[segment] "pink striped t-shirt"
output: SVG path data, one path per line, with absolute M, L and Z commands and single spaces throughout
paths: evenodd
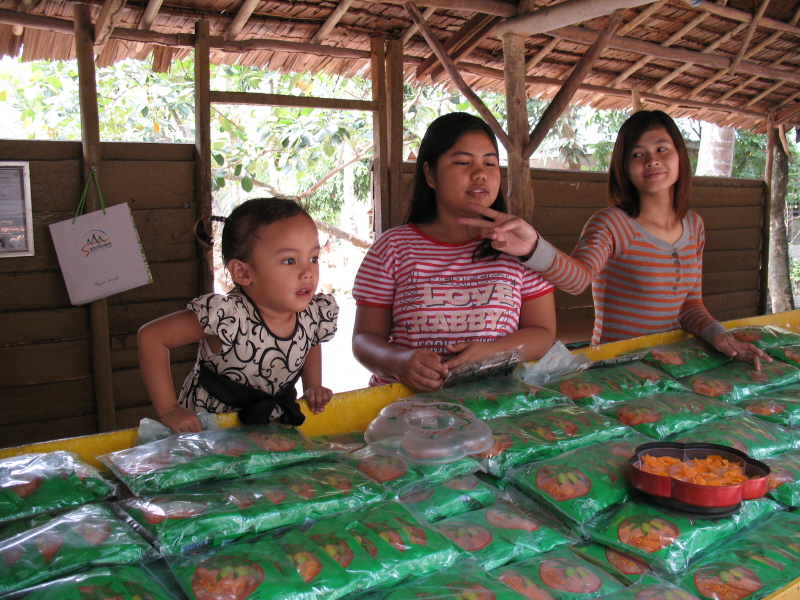
M 389 309 L 393 312 L 389 343 L 400 348 L 425 348 L 446 357 L 445 346 L 466 341 L 491 341 L 518 330 L 522 303 L 554 291 L 550 284 L 515 258 L 502 253 L 494 260 L 482 259 L 472 263 L 473 250 L 481 243 L 479 239 L 460 244 L 443 243 L 428 236 L 411 223 L 388 230 L 374 243 L 363 260 L 355 279 L 353 294 L 357 305 Z M 379 385 L 392 382 L 373 375 L 370 385 Z

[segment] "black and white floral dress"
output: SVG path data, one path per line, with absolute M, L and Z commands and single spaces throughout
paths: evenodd
M 293 335 L 287 338 L 276 337 L 266 325 L 253 302 L 241 290 L 234 290 L 227 295 L 209 294 L 198 297 L 187 304 L 187 309 L 197 314 L 200 323 L 206 334 L 218 336 L 222 344 L 219 353 L 212 354 L 206 340 L 200 341 L 196 365 L 185 381 L 179 397 L 179 404 L 192 410 L 201 408 L 213 413 L 229 412 L 235 409 L 217 400 L 198 384 L 199 371 L 202 364 L 235 381 L 261 390 L 273 396 L 286 384 L 298 379 L 310 348 L 330 339 L 336 334 L 339 308 L 333 296 L 328 294 L 315 294 L 306 310 L 297 314 L 297 322 Z

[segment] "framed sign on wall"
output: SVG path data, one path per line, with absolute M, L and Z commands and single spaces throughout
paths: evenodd
M 34 256 L 34 247 L 29 168 L 29 162 L 5 161 L 0 161 L 0 258 L 5 257 Z

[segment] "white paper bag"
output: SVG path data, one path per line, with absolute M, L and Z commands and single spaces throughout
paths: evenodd
M 152 282 L 152 278 L 129 206 L 125 203 L 116 205 L 71 219 L 49 225 L 61 269 L 72 305 L 81 305 Z

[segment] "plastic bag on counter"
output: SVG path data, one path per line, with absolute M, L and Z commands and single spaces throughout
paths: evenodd
M 596 565 L 612 575 L 626 585 L 631 585 L 637 581 L 642 574 L 651 572 L 649 564 L 635 557 L 591 541 L 586 541 L 571 547 L 572 551 L 583 559 Z
M 762 421 L 750 415 L 745 415 L 707 423 L 677 437 L 673 436 L 669 441 L 682 442 L 698 442 L 718 444 L 733 447 L 744 452 L 756 460 L 772 457 L 787 451 L 793 447 L 793 435 L 792 431 L 781 426 Z
M 25 600 L 180 600 L 182 596 L 166 588 L 163 584 L 162 573 L 153 573 L 142 565 L 132 566 L 122 565 L 95 568 L 89 571 L 60 579 L 38 586 L 25 596 Z
M 761 362 L 761 371 L 756 371 L 752 363 L 737 361 L 736 362 L 681 380 L 691 391 L 701 395 L 714 398 L 732 404 L 737 404 L 754 396 L 768 392 L 774 389 L 800 382 L 800 369 L 786 363 L 776 361 L 772 363 Z
M 556 341 L 544 356 L 535 363 L 526 363 L 520 366 L 516 374 L 525 382 L 535 386 L 541 387 L 567 376 L 586 370 L 593 363 L 584 353 L 572 354 L 561 341 Z
M 493 353 L 478 361 L 465 364 L 458 367 L 449 372 L 442 384 L 442 388 L 447 388 L 463 384 L 501 377 L 513 373 L 521 361 L 526 347 L 522 345 L 514 348 Z
M 674 378 L 680 378 L 690 376 L 722 366 L 734 360 L 714 348 L 708 343 L 698 338 L 692 337 L 680 341 L 652 348 L 643 356 L 642 361 L 656 365 Z
M 739 406 L 759 419 L 791 428 L 800 428 L 800 386 L 793 385 L 778 388 L 771 391 L 751 398 L 742 402 Z
M 0 523 L 55 510 L 61 510 L 108 498 L 116 493 L 116 486 L 102 477 L 98 470 L 79 459 L 76 455 L 63 451 L 26 454 L 0 460 Z
M 330 451 L 341 453 L 346 453 L 361 449 L 368 445 L 364 438 L 365 430 L 360 430 L 336 434 L 310 437 L 311 441 Z
M 794 508 L 800 507 L 800 450 L 791 450 L 772 458 L 762 461 L 769 466 L 771 470 L 768 487 L 768 495 L 775 500 Z
M 785 328 L 767 325 L 769 326 L 744 326 L 735 328 L 728 331 L 734 338 L 741 342 L 750 343 L 759 348 L 764 350 L 778 346 L 788 346 L 800 344 L 800 333 L 795 332 Z
M 164 439 L 174 434 L 169 427 L 157 420 L 146 418 L 142 418 L 140 422 L 134 445 L 140 445 Z M 219 415 L 214 413 L 210 413 L 203 409 L 199 409 L 196 414 L 199 420 L 203 430 L 216 429 L 220 429 L 219 419 Z
M 402 502 L 418 511 L 425 519 L 432 523 L 460 514 L 489 506 L 495 503 L 497 491 L 490 486 L 473 475 L 467 475 L 453 479 L 442 484 L 408 493 L 399 498 Z
M 610 594 L 597 597 L 597 600 L 702 600 L 695 595 L 669 582 L 648 573 L 628 587 L 623 590 Z

